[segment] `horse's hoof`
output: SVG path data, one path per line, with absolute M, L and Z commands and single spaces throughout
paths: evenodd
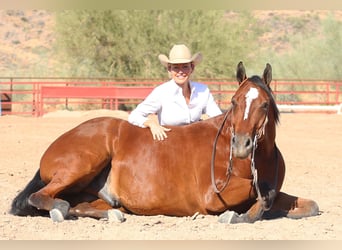
M 230 224 L 234 216 L 235 212 L 233 211 L 228 211 L 224 212 L 225 213 L 219 215 L 219 217 L 218 222 L 223 223 L 225 223 Z
M 233 211 L 227 211 L 225 212 L 219 216 L 218 222 L 223 223 L 232 224 L 245 222 L 244 214 L 239 214 Z
M 120 210 L 116 209 L 110 209 L 112 210 L 108 210 L 108 220 L 111 221 L 116 222 L 120 222 L 120 223 L 125 221 L 124 215 Z
M 64 217 L 62 212 L 59 209 L 55 208 L 49 211 L 50 217 L 51 218 L 53 222 L 60 222 L 64 221 Z
M 54 203 L 53 207 L 54 208 L 49 211 L 50 217 L 54 222 L 60 222 L 64 221 L 64 220 L 68 214 L 68 213 L 70 206 L 68 202 L 63 200 L 56 199 Z

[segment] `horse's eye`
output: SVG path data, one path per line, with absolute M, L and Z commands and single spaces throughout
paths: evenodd
M 231 103 L 232 107 L 236 106 L 237 103 L 235 99 L 231 99 Z
M 266 102 L 262 104 L 261 106 L 262 110 L 263 108 L 266 112 L 269 106 L 269 104 L 270 103 Z

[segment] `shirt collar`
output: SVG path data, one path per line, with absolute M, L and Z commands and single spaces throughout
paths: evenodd
M 170 81 L 172 82 L 174 87 L 175 93 L 177 93 L 183 89 L 172 79 Z M 193 81 L 189 81 L 190 89 L 192 95 L 193 92 L 195 87 L 193 83 L 191 82 Z

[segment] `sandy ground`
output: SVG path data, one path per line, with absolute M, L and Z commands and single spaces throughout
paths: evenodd
M 320 207 L 321 215 L 298 220 L 293 220 L 284 218 L 273 220 L 265 220 L 250 224 L 227 225 L 218 223 L 216 216 L 199 216 L 195 219 L 188 217 L 144 216 L 126 215 L 126 221 L 121 224 L 88 218 L 81 218 L 77 220 L 70 220 L 59 223 L 53 223 L 50 218 L 36 217 L 16 217 L 8 213 L 11 202 L 14 197 L 30 180 L 38 168 L 40 157 L 51 142 L 63 133 L 81 122 L 96 116 L 111 115 L 124 118 L 128 115 L 123 112 L 102 110 L 87 112 L 59 112 L 48 114 L 44 117 L 40 118 L 5 116 L 0 117 L 0 214 L 0 239 L 34 239 L 38 240 L 53 239 L 65 239 L 69 240 L 80 239 L 118 239 L 122 240 L 137 239 L 148 239 L 155 240 L 159 239 L 174 240 L 187 239 L 194 240 L 219 239 L 234 240 L 257 239 L 279 239 L 288 240 L 292 239 L 311 240 L 342 239 L 342 205 L 341 200 L 342 180 L 342 156 L 341 152 L 342 140 L 342 115 L 330 114 L 293 114 L 283 113 L 277 132 L 277 143 L 285 158 L 287 169 L 283 191 L 317 201 Z

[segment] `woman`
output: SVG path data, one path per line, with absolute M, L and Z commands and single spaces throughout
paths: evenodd
M 144 128 L 148 127 L 151 131 L 153 139 L 162 140 L 168 137 L 166 132 L 171 130 L 163 125 L 180 125 L 189 124 L 200 120 L 202 114 L 206 114 L 210 117 L 218 115 L 222 113 L 220 109 L 215 102 L 213 97 L 208 87 L 201 83 L 190 81 L 190 77 L 193 72 L 196 65 L 201 62 L 202 58 L 201 52 L 192 56 L 188 47 L 182 44 L 178 45 L 174 45 L 170 51 L 169 58 L 164 54 L 159 55 L 159 60 L 167 69 L 172 79 L 158 86 L 133 110 L 129 116 L 128 121 L 133 124 Z M 151 118 L 150 114 L 157 114 L 158 120 Z

